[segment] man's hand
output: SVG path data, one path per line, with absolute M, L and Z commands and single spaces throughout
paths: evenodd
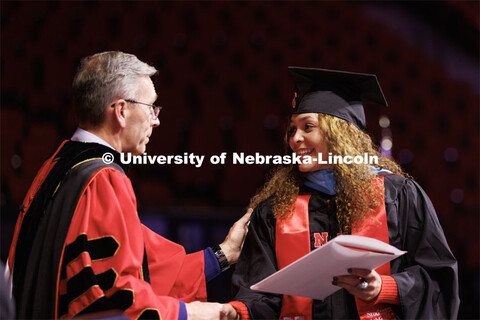
M 212 320 L 216 319 L 223 320 L 235 320 L 237 316 L 237 312 L 235 310 L 231 305 L 227 304 L 223 305 L 219 303 L 204 303 L 196 301 L 196 302 L 187 303 L 186 306 L 188 316 L 188 320 Z
M 248 227 L 250 219 L 251 214 L 254 210 L 250 207 L 242 218 L 241 218 L 231 227 L 229 232 L 224 241 L 220 245 L 221 248 L 228 260 L 229 264 L 234 264 L 237 262 L 242 249 L 245 238 L 248 231 Z

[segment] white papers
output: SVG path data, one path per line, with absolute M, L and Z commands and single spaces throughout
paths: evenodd
M 261 281 L 251 286 L 251 290 L 306 297 L 319 300 L 323 300 L 328 296 L 341 288 L 331 284 L 333 276 L 348 274 L 347 268 L 356 268 L 373 269 L 404 254 L 405 252 L 381 241 L 367 237 L 351 235 L 340 235 L 330 241 L 321 247 L 316 249 Z

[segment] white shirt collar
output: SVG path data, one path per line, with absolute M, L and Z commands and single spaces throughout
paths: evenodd
M 73 141 L 85 142 L 90 143 L 96 143 L 101 144 L 115 150 L 112 146 L 102 139 L 94 134 L 83 129 L 79 128 L 77 128 L 77 129 L 73 135 L 70 140 Z

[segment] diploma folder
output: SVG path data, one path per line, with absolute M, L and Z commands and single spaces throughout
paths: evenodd
M 323 245 L 259 282 L 249 287 L 253 290 L 281 294 L 285 294 L 310 298 L 318 300 L 323 300 L 323 299 L 342 288 L 331 284 L 334 276 L 343 275 L 348 274 L 348 268 L 353 268 L 374 269 L 406 253 L 390 245 L 379 240 L 361 236 L 349 235 L 340 235 Z

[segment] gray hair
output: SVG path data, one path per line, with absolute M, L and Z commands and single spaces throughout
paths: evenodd
M 116 51 L 109 51 L 96 54 L 83 58 L 73 81 L 73 92 L 76 116 L 80 124 L 86 124 L 95 128 L 100 127 L 104 120 L 106 111 L 112 101 L 119 98 L 134 99 L 137 92 L 140 89 L 138 85 L 139 78 L 146 76 L 150 77 L 158 72 L 155 68 L 141 61 L 134 55 Z

